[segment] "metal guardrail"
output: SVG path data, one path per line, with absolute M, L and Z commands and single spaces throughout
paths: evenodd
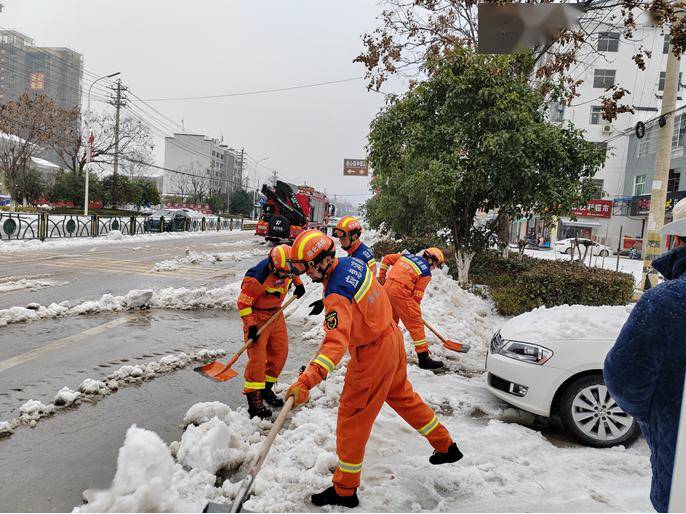
M 198 218 L 186 218 L 183 223 L 165 222 L 163 216 L 157 224 L 146 223 L 147 217 L 143 216 L 101 216 L 95 215 L 89 216 L 41 213 L 13 213 L 0 211 L 0 240 L 21 240 L 38 239 L 42 241 L 47 239 L 93 237 L 106 235 L 113 231 L 119 231 L 125 235 L 179 231 L 198 232 L 228 230 L 243 227 L 243 218 L 223 217 L 213 216 Z

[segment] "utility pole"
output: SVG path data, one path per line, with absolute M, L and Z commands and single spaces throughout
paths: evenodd
M 679 82 L 680 58 L 675 55 L 671 42 L 669 47 L 660 117 L 656 156 L 651 189 L 651 199 L 649 215 L 644 228 L 642 249 L 643 265 L 643 271 L 642 280 L 639 288 L 644 291 L 649 289 L 657 284 L 659 274 L 652 267 L 652 261 L 662 253 L 662 248 L 660 230 L 664 224 L 669 171 L 672 149 L 672 142 L 675 120 L 675 112 Z
M 278 175 L 276 170 L 274 170 L 272 176 L 272 187 L 276 187 L 277 179 L 278 179 Z
M 124 94 L 128 89 L 122 83 L 120 79 L 118 79 L 116 88 L 110 88 L 115 92 L 115 96 L 110 103 L 110 104 L 114 106 L 116 111 L 115 118 L 115 145 L 113 167 L 113 173 L 115 177 L 114 187 L 117 188 L 116 177 L 118 173 L 119 161 L 120 120 L 120 114 L 121 108 L 126 106 L 126 101 L 127 99 Z M 114 190 L 113 193 L 112 203 L 116 206 L 116 195 Z

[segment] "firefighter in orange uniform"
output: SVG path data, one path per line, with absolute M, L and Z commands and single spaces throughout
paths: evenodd
M 431 271 L 437 267 L 441 267 L 445 261 L 443 253 L 440 249 L 432 247 L 423 251 L 421 256 L 410 254 L 390 254 L 383 257 L 380 267 L 379 280 L 384 286 L 393 307 L 393 316 L 396 322 L 400 319 L 411 335 L 418 358 L 419 367 L 423 369 L 437 369 L 443 366 L 443 362 L 431 359 L 426 339 L 422 314 L 420 306 L 425 290 L 431 279 Z M 392 266 L 389 274 L 387 270 Z
M 339 505 L 352 508 L 360 504 L 355 491 L 359 486 L 365 448 L 375 419 L 385 401 L 428 441 L 435 450 L 428 460 L 434 465 L 459 461 L 462 455 L 446 428 L 441 424 L 433 411 L 414 390 L 407 378 L 405 353 L 402 335 L 392 317 L 392 309 L 385 291 L 362 261 L 349 257 L 336 259 L 334 241 L 319 231 L 309 230 L 300 234 L 294 242 L 291 255 L 291 268 L 296 276 L 306 272 L 314 282 L 323 282 L 326 313 L 324 323 L 325 335 L 317 356 L 286 392 L 286 398 L 294 395 L 296 404 L 305 403 L 309 397 L 309 390 L 325 378 L 341 360 L 347 349 L 351 355 L 340 400 L 337 424 L 337 440 L 338 468 L 333 477 L 333 486 L 320 493 L 312 495 L 312 501 L 316 506 Z
M 280 245 L 271 249 L 268 257 L 247 271 L 242 283 L 237 305 L 243 324 L 245 340 L 258 341 L 247 347 L 248 361 L 245 370 L 244 392 L 248 401 L 248 411 L 250 417 L 270 418 L 272 413 L 263 401 L 275 407 L 282 407 L 283 400 L 275 395 L 272 389 L 286 361 L 288 353 L 288 333 L 283 313 L 257 338 L 258 327 L 263 325 L 280 307 L 292 282 L 295 286 L 294 295 L 299 298 L 305 293 L 305 289 L 299 277 L 292 278 L 289 262 L 291 247 L 287 245 Z
M 333 237 L 338 238 L 341 246 L 348 254 L 350 257 L 354 257 L 359 259 L 366 263 L 374 276 L 376 276 L 376 262 L 371 251 L 360 239 L 362 232 L 362 227 L 359 220 L 351 216 L 345 216 L 339 220 L 337 225 L 332 232 Z

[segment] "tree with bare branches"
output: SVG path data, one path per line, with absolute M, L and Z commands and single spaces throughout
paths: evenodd
M 396 74 L 415 76 L 432 73 L 423 63 L 444 57 L 457 46 L 475 52 L 478 44 L 478 0 L 385 0 L 379 26 L 373 32 L 362 35 L 364 51 L 353 60 L 365 66 L 369 89 L 378 91 L 389 77 Z M 585 11 L 578 29 L 562 30 L 552 42 L 533 49 L 533 66 L 529 74 L 531 82 L 545 96 L 568 104 L 578 95 L 577 90 L 581 83 L 571 72 L 574 65 L 589 63 L 598 53 L 592 36 L 602 24 L 604 31 L 613 30 L 620 32 L 627 41 L 633 41 L 637 13 L 643 9 L 649 14 L 655 26 L 669 32 L 669 38 L 676 54 L 680 55 L 686 47 L 686 21 L 678 15 L 684 10 L 686 3 L 682 0 L 674 2 L 666 0 L 588 0 L 579 3 L 568 0 L 559 2 L 581 5 Z M 621 104 L 627 92 L 619 83 L 605 91 L 600 100 L 605 120 L 611 121 L 624 112 L 633 112 L 632 106 Z M 640 47 L 633 58 L 638 70 L 645 70 L 645 61 L 651 57 L 650 51 Z M 496 0 L 498 4 L 513 3 L 550 3 L 550 0 Z
M 5 103 L 0 109 L 0 169 L 5 176 L 12 199 L 10 209 L 15 211 L 18 192 L 18 187 L 21 182 L 23 174 L 28 173 L 31 166 L 31 159 L 40 148 L 48 145 L 56 135 L 65 129 L 65 122 L 69 117 L 70 111 L 65 111 L 59 108 L 52 99 L 43 95 L 30 95 L 26 92 L 18 100 Z

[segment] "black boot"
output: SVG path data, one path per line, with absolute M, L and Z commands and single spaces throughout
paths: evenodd
M 265 388 L 262 394 L 264 401 L 270 405 L 274 407 L 280 408 L 284 405 L 284 401 L 279 397 L 272 391 L 274 384 L 273 382 L 268 382 L 265 384 Z
M 318 506 L 333 505 L 337 505 L 349 508 L 355 508 L 360 504 L 356 492 L 349 496 L 341 496 L 336 493 L 335 488 L 332 486 L 320 493 L 314 494 L 311 496 L 311 500 L 314 505 Z
M 433 453 L 429 458 L 430 463 L 436 465 L 448 463 L 453 463 L 458 461 L 463 458 L 463 455 L 458 448 L 455 442 L 453 442 L 445 453 L 442 453 L 435 451 Z
M 443 362 L 431 359 L 428 351 L 426 352 L 418 353 L 418 364 L 421 369 L 437 369 L 443 367 Z
M 271 410 L 265 406 L 262 399 L 261 393 L 258 389 L 257 391 L 253 391 L 246 394 L 247 399 L 249 408 L 248 409 L 249 417 L 251 418 L 256 416 L 262 419 L 270 418 L 272 414 Z

